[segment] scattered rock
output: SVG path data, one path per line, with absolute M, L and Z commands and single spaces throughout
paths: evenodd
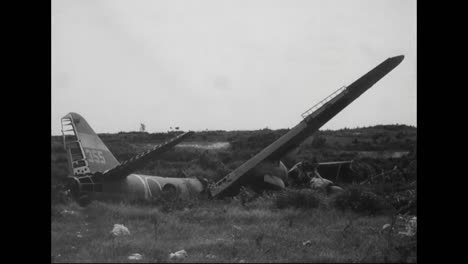
M 82 238 L 83 237 L 81 233 L 79 232 L 77 232 L 77 236 L 78 238 Z
M 406 230 L 402 232 L 400 232 L 397 234 L 408 236 L 413 236 L 416 234 L 417 228 L 417 217 L 415 216 L 407 220 L 406 227 L 405 225 Z
M 386 224 L 382 226 L 382 228 L 381 232 L 383 232 L 389 228 L 390 228 L 391 225 L 390 224 Z
M 303 246 L 307 246 L 312 244 L 310 240 L 306 240 L 308 241 L 304 241 L 303 244 L 302 242 Z
M 186 251 L 185 250 L 181 250 L 179 251 L 178 251 L 174 253 L 170 253 L 169 258 L 169 259 L 174 260 L 181 260 L 187 257 L 188 257 L 188 255 Z
M 142 255 L 138 253 L 135 253 L 131 255 L 127 258 L 130 260 L 142 260 L 143 256 Z
M 129 235 L 130 235 L 130 230 L 129 232 L 128 228 L 123 225 L 118 224 L 114 224 L 114 227 L 112 231 L 111 232 L 114 236 Z
M 66 210 L 66 209 L 62 211 L 61 210 L 61 215 L 70 215 L 75 216 L 79 214 L 75 211 L 71 210 Z

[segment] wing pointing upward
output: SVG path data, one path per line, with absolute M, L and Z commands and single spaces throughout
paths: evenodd
M 189 136 L 195 132 L 189 131 L 156 146 L 151 149 L 141 153 L 127 160 L 113 168 L 105 171 L 101 174 L 100 172 L 94 175 L 100 180 L 105 181 L 122 179 L 128 176 L 128 175 L 141 168 L 149 161 L 156 158 L 171 148 L 179 143 L 184 139 Z

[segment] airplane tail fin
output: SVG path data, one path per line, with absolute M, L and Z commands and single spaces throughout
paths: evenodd
M 77 176 L 98 172 L 103 172 L 120 164 L 83 117 L 76 113 L 71 112 L 61 119 L 63 139 L 63 143 L 67 153 L 70 174 Z

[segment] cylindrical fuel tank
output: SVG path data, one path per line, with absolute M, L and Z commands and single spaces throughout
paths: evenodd
M 190 193 L 199 193 L 203 191 L 203 185 L 197 178 L 170 178 L 155 176 L 151 176 L 136 174 L 131 174 L 121 181 L 109 182 L 103 183 L 103 193 L 114 194 L 131 198 L 138 198 L 149 199 L 158 197 L 164 192 L 175 192 L 179 195 L 186 196 Z
M 89 177 L 74 178 L 76 198 L 85 197 L 89 198 L 91 200 L 114 199 L 126 198 L 131 199 L 141 199 L 150 200 L 158 197 L 165 192 L 172 193 L 183 197 L 187 197 L 192 193 L 197 194 L 203 191 L 204 186 L 197 178 L 170 178 L 155 176 L 151 176 L 135 174 L 131 174 L 124 179 L 120 180 L 100 182 L 101 183 L 95 183 L 88 179 Z

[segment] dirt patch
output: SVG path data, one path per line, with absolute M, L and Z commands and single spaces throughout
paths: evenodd
M 230 147 L 230 143 L 228 142 L 191 142 L 189 143 L 181 143 L 177 145 L 176 146 L 176 147 L 183 148 L 191 148 L 217 150 L 222 149 L 226 149 Z

